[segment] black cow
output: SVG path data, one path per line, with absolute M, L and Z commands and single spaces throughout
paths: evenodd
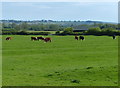
M 34 41 L 39 39 L 36 38 L 38 37 L 31 37 L 32 42 L 34 39 Z
M 37 37 L 37 40 L 44 40 L 44 38 L 42 37 Z
M 112 39 L 116 39 L 116 36 L 115 35 L 111 36 L 114 38 Z
M 84 40 L 85 39 L 84 36 L 79 36 L 79 40 Z

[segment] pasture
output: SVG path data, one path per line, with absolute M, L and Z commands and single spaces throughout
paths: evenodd
M 5 38 L 9 36 L 3 34 L 3 40 L 2 42 L 3 46 L 2 50 L 3 64 L 2 66 L 3 70 L 3 82 L 2 86 L 117 86 L 118 84 L 118 36 L 116 40 L 113 40 L 112 37 L 106 36 L 85 36 L 85 40 L 83 41 L 78 41 L 74 39 L 74 36 L 49 36 L 52 38 L 52 42 L 45 43 L 42 41 L 31 41 L 30 37 L 33 35 L 26 36 L 22 35 L 12 35 L 10 36 L 14 38 L 10 41 L 6 41 Z

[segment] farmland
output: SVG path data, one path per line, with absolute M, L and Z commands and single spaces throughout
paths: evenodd
M 55 34 L 56 31 L 27 31 L 28 33 L 37 32 L 35 33 L 40 32 L 50 32 L 51 34 Z
M 32 41 L 31 42 L 30 37 L 34 35 L 12 35 L 10 36 L 14 38 L 13 39 L 9 41 L 4 40 L 8 36 L 4 34 L 2 43 L 3 45 L 2 49 L 3 65 L 3 86 L 117 86 L 118 84 L 118 36 L 116 40 L 113 40 L 112 37 L 108 36 L 85 36 L 85 40 L 83 41 L 78 41 L 74 40 L 74 36 L 49 36 L 53 39 L 51 43 L 45 43 L 42 41 Z

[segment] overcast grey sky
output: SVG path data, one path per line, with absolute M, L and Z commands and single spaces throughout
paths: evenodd
M 113 22 L 117 22 L 118 20 L 118 3 L 116 2 L 3 2 L 2 5 L 2 19 L 8 19 L 25 20 L 39 20 L 43 19 L 48 20 L 81 20 L 93 20 L 100 21 Z

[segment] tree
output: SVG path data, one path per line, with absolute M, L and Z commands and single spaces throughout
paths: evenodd
M 94 27 L 96 28 L 89 28 L 87 32 L 88 34 L 92 34 L 97 35 L 101 32 L 101 29 L 98 27 Z
M 53 31 L 58 31 L 59 30 L 59 26 L 56 24 L 51 24 L 50 23 L 49 28 L 48 30 Z
M 60 34 L 60 31 L 56 31 L 55 35 L 56 34 Z
M 20 25 L 17 25 L 13 28 L 18 31 L 21 30 Z
M 63 34 L 73 34 L 73 28 L 69 27 L 67 29 L 66 27 L 62 33 Z
M 14 28 L 18 25 L 16 23 L 12 23 L 11 26 L 11 28 Z
M 28 26 L 27 22 L 23 22 L 19 25 L 21 30 L 28 30 L 29 28 L 29 24 Z
M 113 28 L 105 28 L 103 29 L 102 30 L 102 34 L 107 35 L 114 35 L 114 33 L 118 30 L 116 30 Z

